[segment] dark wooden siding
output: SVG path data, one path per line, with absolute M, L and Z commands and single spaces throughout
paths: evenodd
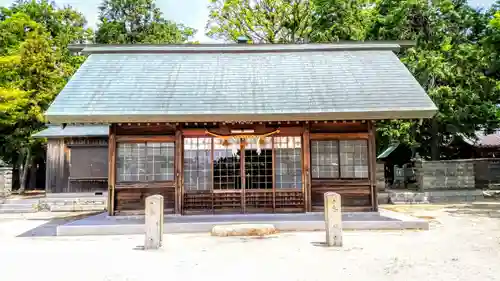
M 107 150 L 107 139 L 103 138 L 75 138 L 73 139 L 49 139 L 47 143 L 46 176 L 46 191 L 50 193 L 71 193 L 86 192 L 107 191 L 107 159 L 108 155 Z
M 172 180 L 168 182 L 133 183 L 116 183 L 115 191 L 116 199 L 115 208 L 116 213 L 127 211 L 134 211 L 139 213 L 143 211 L 145 207 L 145 199 L 149 196 L 158 194 L 164 196 L 164 209 L 165 213 L 173 213 L 175 206 L 175 184 Z
M 72 180 L 85 179 L 106 179 L 108 175 L 108 155 L 107 146 L 98 147 L 92 146 L 75 146 L 71 147 L 70 156 L 71 154 L 70 177 Z
M 371 209 L 371 186 L 369 181 L 360 181 L 356 182 L 352 181 L 345 181 L 322 179 L 312 179 L 312 185 L 311 189 L 312 199 L 312 207 L 313 211 L 319 211 L 323 210 L 324 202 L 324 192 L 335 192 L 341 195 L 342 202 L 342 206 L 347 209 L 358 210 L 367 210 Z
M 46 192 L 50 193 L 54 193 L 65 192 L 68 188 L 69 166 L 69 161 L 67 153 L 65 150 L 66 147 L 63 139 L 49 139 L 47 143 L 46 175 Z

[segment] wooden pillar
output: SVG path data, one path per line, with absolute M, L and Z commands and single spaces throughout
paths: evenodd
M 183 174 L 183 142 L 182 131 L 179 129 L 177 129 L 175 135 L 175 159 L 176 175 L 176 179 L 175 186 L 176 184 L 175 193 L 175 214 L 182 214 L 183 196 L 183 187 L 184 183 Z
M 245 161 L 245 145 L 241 144 L 240 145 L 240 166 L 241 186 L 241 207 L 242 213 L 246 213 L 246 196 L 245 192 L 246 190 L 246 180 Z
M 116 126 L 112 123 L 109 128 L 108 151 L 108 215 L 113 216 L 115 212 L 115 199 L 116 171 Z
M 378 200 L 377 196 L 376 177 L 376 140 L 375 142 L 376 133 L 374 123 L 374 121 L 369 121 L 368 124 L 369 128 L 368 149 L 369 170 L 369 174 L 371 193 L 371 201 L 373 211 L 378 211 Z
M 272 159 L 272 204 L 273 212 L 276 212 L 276 156 L 275 139 L 274 135 L 271 139 Z
M 310 162 L 310 150 L 311 152 L 310 145 L 310 133 L 309 124 L 305 124 L 302 141 L 303 159 L 303 177 L 302 175 L 303 180 L 304 196 L 305 211 L 310 213 L 312 209 L 311 200 L 311 185 Z

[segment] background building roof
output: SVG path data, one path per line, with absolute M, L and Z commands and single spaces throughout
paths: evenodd
M 479 147 L 499 147 L 500 145 L 500 130 L 496 130 L 496 131 L 490 134 L 483 131 L 476 131 L 475 134 L 475 138 L 471 138 L 464 135 L 462 135 L 462 139 L 467 143 L 474 146 Z
M 33 135 L 33 137 L 38 138 L 51 138 L 74 137 L 101 137 L 108 136 L 109 132 L 109 126 L 105 125 L 67 125 L 64 129 L 58 125 L 49 125 L 47 128 Z

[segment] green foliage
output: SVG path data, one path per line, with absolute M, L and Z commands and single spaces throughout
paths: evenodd
M 195 30 L 163 19 L 161 13 L 154 5 L 152 0 L 104 0 L 100 8 L 101 12 L 100 16 L 101 22 L 95 36 L 92 30 L 86 27 L 86 20 L 82 14 L 68 6 L 61 8 L 47 0 L 17 0 L 10 8 L 0 8 L 0 159 L 23 171 L 31 163 L 31 158 L 43 153 L 42 141 L 31 136 L 45 127 L 45 120 L 43 114 L 76 70 L 84 61 L 86 57 L 71 54 L 67 44 L 87 43 L 97 39 L 98 43 L 184 43 L 194 34 Z
M 160 10 L 155 5 L 153 0 L 104 0 L 99 7 L 100 11 L 98 29 L 95 35 L 95 39 L 96 43 L 107 44 L 127 44 L 142 43 L 157 44 L 161 43 L 166 44 L 185 43 L 195 34 L 196 30 L 164 19 Z
M 331 42 L 341 40 L 414 40 L 417 46 L 399 53 L 401 59 L 437 105 L 439 112 L 434 119 L 421 122 L 400 120 L 378 122 L 378 144 L 383 147 L 395 140 L 419 148 L 421 155 L 439 157 L 438 147 L 445 147 L 459 135 L 472 136 L 476 130 L 499 128 L 500 70 L 500 1 L 486 12 L 476 10 L 467 5 L 466 0 L 443 0 L 439 1 L 417 0 L 317 0 L 285 1 L 249 0 L 245 1 L 227 0 L 211 0 L 209 21 L 207 25 L 207 36 L 233 42 L 240 34 L 249 37 L 253 42 L 269 43 Z
M 421 0 L 408 0 L 404 1 L 382 0 L 376 4 L 377 18 L 368 35 L 367 39 L 390 40 L 415 40 L 418 44 L 401 55 L 401 59 L 428 93 L 439 109 L 435 122 L 425 122 L 421 125 L 412 123 L 416 128 L 411 140 L 401 140 L 407 136 L 398 132 L 388 133 L 392 130 L 401 132 L 400 128 L 383 123 L 379 125 L 381 136 L 397 136 L 400 141 L 418 142 L 422 144 L 421 153 L 428 156 L 432 150 L 429 146 L 447 146 L 458 134 L 472 136 L 476 130 L 497 128 L 499 124 L 497 105 L 499 101 L 498 80 L 484 75 L 489 66 L 485 45 L 477 43 L 484 35 L 487 21 L 486 15 L 469 7 L 464 1 L 440 1 L 432 2 Z M 435 149 L 434 158 L 439 157 L 439 152 Z M 435 144 L 430 143 L 431 138 L 435 138 Z M 386 143 L 391 142 L 390 138 L 386 138 Z
M 312 9 L 308 0 L 210 0 L 209 10 L 210 8 L 209 20 L 207 24 L 207 35 L 215 39 L 221 39 L 227 41 L 235 42 L 239 36 L 245 36 L 255 43 L 299 43 L 308 42 L 313 30 L 312 21 Z
M 84 28 L 85 20 L 81 14 L 69 8 L 60 9 L 46 0 L 34 1 L 16 1 L 10 8 L 1 8 L 0 15 L 0 159 L 20 169 L 22 177 L 20 182 L 25 183 L 24 179 L 32 159 L 43 152 L 42 141 L 31 137 L 36 132 L 46 127 L 43 114 L 50 104 L 69 78 L 83 61 L 84 57 L 72 56 L 66 47 L 70 43 L 86 42 L 92 32 Z
M 318 0 L 312 1 L 314 16 L 312 42 L 332 42 L 342 40 L 364 40 L 375 19 L 374 0 Z

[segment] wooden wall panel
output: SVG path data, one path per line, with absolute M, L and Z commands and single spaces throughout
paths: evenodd
M 96 149 L 106 149 L 108 140 L 103 138 L 68 138 L 64 139 L 60 139 L 50 139 L 47 141 L 46 176 L 46 192 L 51 193 L 73 193 L 86 192 L 103 191 L 103 186 L 107 181 L 107 174 L 103 177 L 99 174 L 98 180 L 94 179 L 88 178 L 82 174 L 76 174 L 74 179 L 71 178 L 70 167 L 71 169 L 72 149 L 82 149 L 96 147 Z M 104 167 L 99 167 L 107 170 L 107 162 Z M 77 169 L 76 171 L 80 172 L 81 169 Z M 75 157 L 81 156 L 76 155 Z
M 103 192 L 108 190 L 108 181 L 106 180 L 70 180 L 67 192 L 73 193 L 84 192 L 90 193 L 91 192 Z
M 371 186 L 369 181 L 344 181 L 321 179 L 312 179 L 311 194 L 313 212 L 314 211 L 322 210 L 324 203 L 324 192 L 335 192 L 340 194 L 342 199 L 342 206 L 354 209 L 358 208 L 363 210 L 367 210 L 371 209 Z
M 310 127 L 311 133 L 347 133 L 364 132 L 368 132 L 368 122 L 326 122 L 328 123 L 320 122 L 311 122 Z
M 80 179 L 84 180 L 93 179 L 108 179 L 108 146 L 72 146 L 70 149 L 70 176 L 71 180 L 75 180 Z
M 165 213 L 175 213 L 175 186 L 174 182 L 151 182 L 149 183 L 132 183 L 128 184 L 122 183 L 117 183 L 115 189 L 116 202 L 115 213 L 118 214 L 125 211 L 133 211 L 139 213 L 144 212 L 145 204 L 145 199 L 149 196 L 158 194 L 164 196 L 164 209 Z
M 129 124 L 123 123 L 116 126 L 116 134 L 119 135 L 173 135 L 175 132 L 175 125 L 173 124 L 158 123 L 153 123 L 148 125 L 148 123 L 134 124 Z

